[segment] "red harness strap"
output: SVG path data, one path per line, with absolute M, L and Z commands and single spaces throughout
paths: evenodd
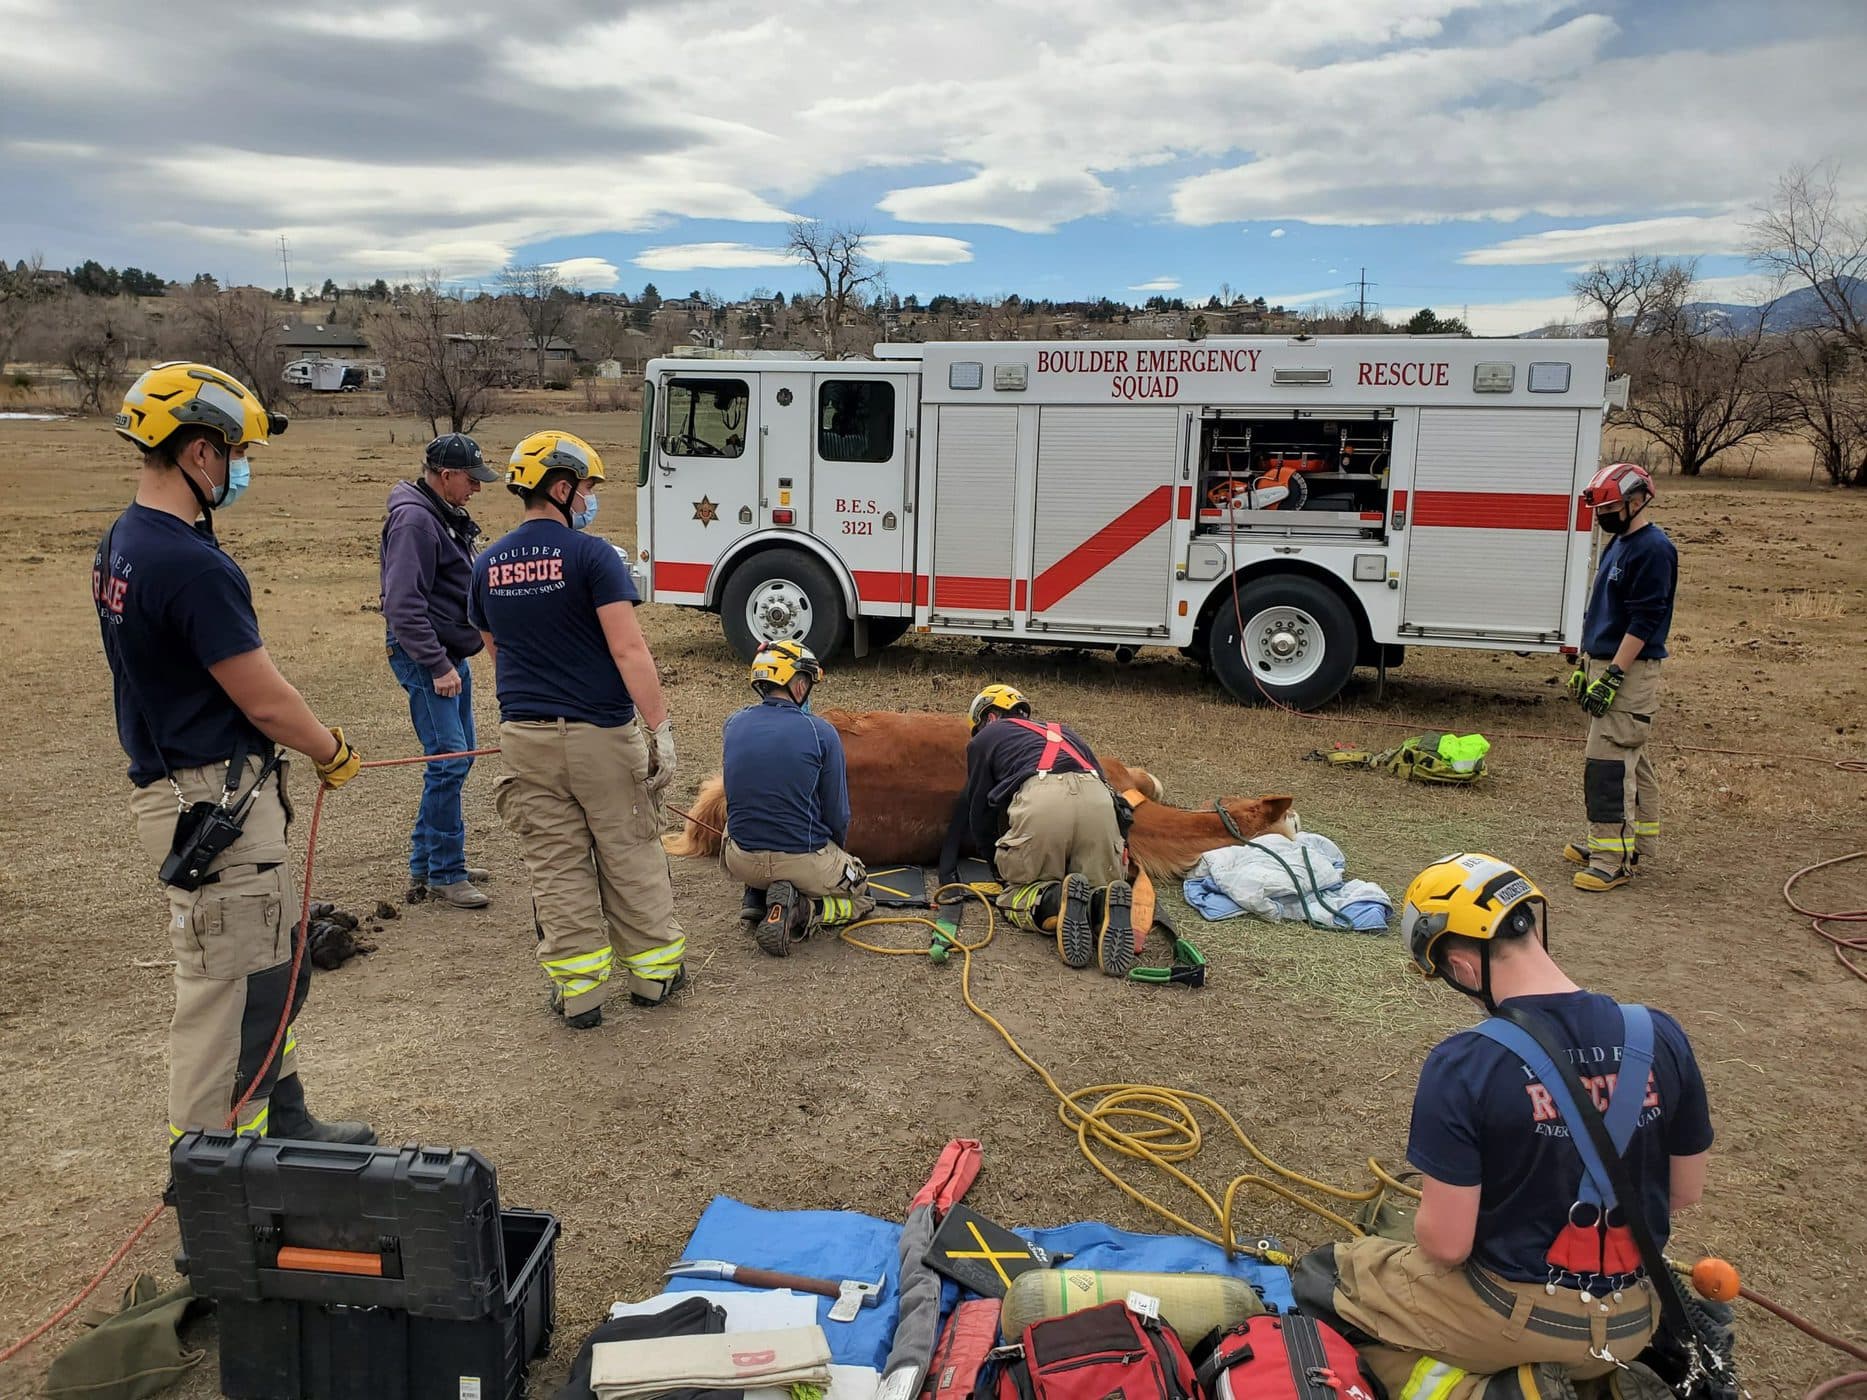
M 1061 726 L 1053 722 L 1040 724 L 1014 716 L 1007 716 L 1011 722 L 1034 733 L 1042 735 L 1045 740 L 1045 747 L 1040 756 L 1036 769 L 1039 774 L 1049 773 L 1053 770 L 1059 754 L 1067 754 L 1085 773 L 1097 774 L 1096 766 L 1084 758 L 1064 736 Z

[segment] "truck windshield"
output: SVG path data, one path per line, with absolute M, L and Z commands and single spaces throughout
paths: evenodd
M 744 429 L 749 401 L 748 383 L 740 379 L 709 378 L 676 378 L 667 385 L 664 452 L 673 456 L 726 457 L 735 458 L 743 454 L 745 446 Z

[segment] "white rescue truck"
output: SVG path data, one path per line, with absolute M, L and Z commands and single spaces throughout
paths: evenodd
M 1144 646 L 1176 646 L 1208 667 L 1235 696 L 1311 708 L 1338 694 L 1356 665 L 1397 665 L 1407 644 L 1550 652 L 1578 644 L 1588 583 L 1591 523 L 1577 496 L 1597 464 L 1608 367 L 1604 341 L 1257 337 L 1180 342 L 974 342 L 878 347 L 875 360 L 829 361 L 721 354 L 655 359 L 646 367 L 638 487 L 638 561 L 649 601 L 714 610 L 742 659 L 766 639 L 799 638 L 822 656 L 852 641 L 857 655 L 915 632 L 1113 649 L 1120 660 Z

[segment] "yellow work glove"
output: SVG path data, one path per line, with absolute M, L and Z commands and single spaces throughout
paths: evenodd
M 648 793 L 657 799 L 673 782 L 677 770 L 671 716 L 648 732 L 650 765 L 644 785 Z
M 335 755 L 327 762 L 313 762 L 324 788 L 335 791 L 360 773 L 361 758 L 345 738 L 342 729 L 333 727 L 331 732 L 338 745 Z
M 1587 663 L 1583 661 L 1577 665 L 1568 678 L 1567 687 L 1573 699 L 1580 703 L 1589 686 Z

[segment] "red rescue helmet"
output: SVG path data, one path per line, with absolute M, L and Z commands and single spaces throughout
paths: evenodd
M 1622 505 L 1633 509 L 1632 493 L 1641 492 L 1650 501 L 1656 493 L 1650 472 L 1638 464 L 1621 462 L 1602 466 L 1598 469 L 1579 497 L 1583 506 L 1593 510 Z

